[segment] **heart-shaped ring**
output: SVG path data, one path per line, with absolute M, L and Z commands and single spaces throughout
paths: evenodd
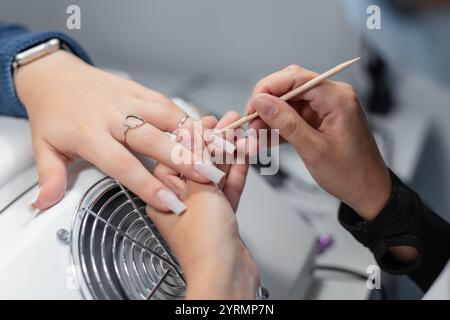
M 146 121 L 141 117 L 134 115 L 128 115 L 124 118 L 123 123 L 124 127 L 123 134 L 123 140 L 126 145 L 126 136 L 129 130 L 132 129 L 138 128 L 146 124 Z

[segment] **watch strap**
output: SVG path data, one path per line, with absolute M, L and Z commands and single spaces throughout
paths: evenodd
M 13 77 L 13 65 L 15 58 L 18 53 L 54 38 L 59 39 L 61 43 L 65 45 L 76 55 L 88 63 L 92 64 L 92 60 L 80 45 L 68 35 L 58 32 L 46 32 L 30 33 L 20 26 L 9 26 L 5 29 L 0 29 L 0 113 L 12 116 L 23 117 L 27 117 L 26 111 L 16 94 Z

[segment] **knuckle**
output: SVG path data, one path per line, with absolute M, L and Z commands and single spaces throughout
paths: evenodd
M 165 114 L 167 117 L 171 117 L 176 118 L 184 115 L 185 114 L 179 106 L 177 105 L 171 100 L 165 96 L 159 93 L 156 93 L 155 96 L 154 100 L 159 107 L 161 112 Z
M 320 75 L 317 73 L 304 68 L 298 65 L 291 65 L 286 68 L 286 70 L 295 81 L 296 84 L 297 82 L 297 85 L 305 83 L 310 80 Z
M 358 98 L 355 92 L 353 91 L 351 92 L 347 92 L 344 96 L 342 100 L 343 100 L 344 111 L 348 113 L 353 113 L 359 110 L 360 108 Z
M 141 96 L 141 94 L 146 92 L 149 89 L 145 87 L 145 86 L 134 80 L 129 80 L 128 82 L 129 86 L 128 87 L 134 95 L 139 96 L 137 97 Z
M 294 117 L 290 116 L 286 116 L 281 120 L 280 129 L 280 133 L 281 133 L 283 137 L 288 138 L 296 136 L 298 133 L 298 129 L 299 127 L 298 122 Z
M 263 92 L 268 92 L 269 86 L 268 87 L 268 82 L 271 81 L 267 78 L 265 78 L 257 82 L 254 89 L 253 94 L 255 94 Z
M 346 113 L 352 113 L 359 107 L 359 103 L 358 98 L 356 93 L 351 86 L 345 90 L 342 89 L 334 91 L 334 94 L 330 94 L 323 98 L 321 102 L 324 105 L 329 108 L 335 108 L 341 112 Z M 350 85 L 345 85 L 348 86 Z
M 347 93 L 347 98 L 349 102 L 353 105 L 358 105 L 359 103 L 358 97 L 356 92 L 352 87 L 352 90 Z
M 354 89 L 352 85 L 348 83 L 344 82 L 336 82 L 336 85 L 341 89 L 347 91 L 354 91 Z
M 230 111 L 226 113 L 225 116 L 225 117 L 230 118 L 239 118 L 240 116 L 238 112 L 234 111 Z
M 303 71 L 303 68 L 296 64 L 292 64 L 288 66 L 285 69 L 285 70 L 295 72 Z
M 217 116 L 216 118 L 214 115 L 208 115 L 201 118 L 202 123 L 203 122 L 207 122 L 209 121 L 214 122 L 218 122 Z
M 350 84 L 342 82 L 337 82 L 336 84 L 337 90 L 341 93 L 343 97 L 350 101 L 356 101 L 357 99 L 357 94 L 355 88 Z

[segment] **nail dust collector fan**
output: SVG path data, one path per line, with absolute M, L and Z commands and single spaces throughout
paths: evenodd
M 185 284 L 181 270 L 155 227 L 145 213 L 145 203 L 135 195 L 111 178 L 105 178 L 93 185 L 82 199 L 77 209 L 73 224 L 71 244 L 73 264 L 79 273 L 80 285 L 85 296 L 96 299 L 174 299 L 183 298 L 185 290 Z

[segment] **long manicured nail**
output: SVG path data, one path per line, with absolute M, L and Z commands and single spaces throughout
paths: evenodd
M 162 189 L 158 191 L 156 195 L 158 200 L 166 206 L 170 210 L 177 215 L 179 215 L 185 211 L 186 209 L 186 205 L 180 200 L 178 198 L 174 193 L 166 189 Z
M 200 175 L 217 184 L 219 184 L 221 180 L 225 175 L 225 173 L 212 164 L 210 163 L 200 162 L 198 162 L 194 164 L 194 168 L 196 172 Z
M 33 205 L 35 204 L 31 204 L 29 208 L 30 208 L 30 212 L 35 216 L 36 216 L 42 213 L 43 211 L 44 213 L 44 211 L 35 206 Z
M 236 148 L 234 144 L 221 137 L 217 135 L 214 135 L 212 138 L 212 144 L 221 150 L 223 150 L 227 153 L 231 154 L 232 153 L 236 150 Z
M 254 107 L 258 113 L 260 113 L 268 117 L 272 116 L 276 111 L 277 110 L 275 105 L 269 100 L 271 99 L 267 97 L 262 94 L 259 94 L 255 99 Z
M 170 141 L 175 141 L 177 140 L 177 136 L 175 134 L 168 132 L 163 132 L 169 137 Z
M 30 207 L 34 212 L 38 212 L 41 211 L 42 204 L 39 202 L 41 202 L 39 198 L 40 189 L 38 188 L 33 197 L 33 199 L 30 205 Z

